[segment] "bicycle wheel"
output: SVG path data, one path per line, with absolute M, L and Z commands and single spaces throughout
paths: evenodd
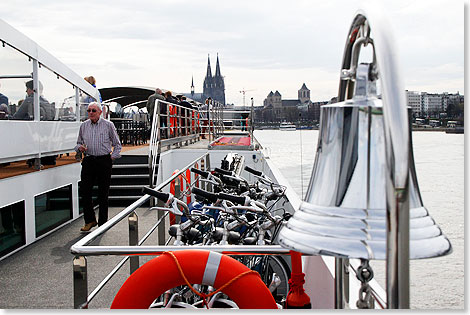
M 278 285 L 273 285 L 275 288 L 272 294 L 275 299 L 278 303 L 283 303 L 286 298 L 289 291 L 289 281 L 291 273 L 289 266 L 282 256 L 274 256 L 268 255 L 263 257 L 263 270 L 260 274 L 262 278 L 264 283 L 269 287 L 273 281 L 273 277 L 275 274 L 278 278 L 274 280 L 280 281 Z
M 243 263 L 249 268 L 256 271 L 260 274 L 261 278 L 265 284 L 270 290 L 277 303 L 282 304 L 286 298 L 289 291 L 289 281 L 291 273 L 289 265 L 282 256 L 267 255 L 263 256 L 239 256 L 235 258 Z
M 179 286 L 168 291 L 159 297 L 151 304 L 149 308 L 205 308 L 203 301 L 199 296 L 195 294 L 186 286 Z M 209 308 L 233 308 L 238 309 L 237 304 L 229 299 L 227 295 L 226 295 L 221 292 L 219 292 L 208 300 Z M 208 286 L 203 286 L 195 284 L 194 286 L 198 291 L 206 294 L 210 293 Z

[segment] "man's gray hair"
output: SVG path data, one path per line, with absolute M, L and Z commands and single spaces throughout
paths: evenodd
M 102 110 L 100 104 L 97 102 L 90 102 L 87 108 L 87 109 L 93 106 L 96 106 L 98 110 L 99 109 L 101 112 Z

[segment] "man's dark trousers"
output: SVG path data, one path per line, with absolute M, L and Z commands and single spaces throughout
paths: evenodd
M 112 168 L 112 160 L 109 154 L 102 156 L 87 156 L 82 160 L 81 181 L 81 190 L 85 224 L 96 221 L 95 212 L 94 214 L 92 199 L 92 188 L 96 183 L 98 186 L 98 192 L 99 214 L 98 224 L 101 225 L 107 221 L 108 217 L 108 200 L 110 183 Z

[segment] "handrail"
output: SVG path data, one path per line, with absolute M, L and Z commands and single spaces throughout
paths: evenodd
M 22 132 L 18 136 L 27 140 L 23 147 L 28 149 L 15 148 L 14 144 L 7 144 L 0 155 L 0 163 L 13 162 L 21 160 L 35 158 L 35 169 L 40 169 L 40 158 L 45 156 L 71 152 L 76 144 L 72 139 L 78 132 L 80 120 L 80 93 L 83 92 L 99 100 L 99 91 L 88 83 L 80 76 L 44 49 L 31 39 L 0 19 L 0 40 L 4 46 L 12 47 L 15 52 L 31 62 L 30 69 L 32 73 L 22 74 L 1 75 L 1 79 L 32 79 L 34 92 L 33 107 L 33 120 L 25 120 L 9 119 L 0 121 L 1 131 Z M 75 91 L 71 90 L 70 95 L 75 100 L 74 109 L 76 117 L 73 121 L 52 120 L 49 116 L 47 121 L 40 119 L 40 108 L 39 85 L 42 74 L 41 67 L 45 68 L 50 73 L 62 79 L 73 87 Z M 55 132 L 59 129 L 62 133 Z M 49 145 L 41 145 L 45 142 Z M 54 137 L 53 142 L 50 137 Z
M 151 134 L 149 146 L 149 154 L 148 158 L 149 166 L 149 185 L 152 189 L 155 184 L 156 169 L 157 161 L 159 162 L 160 158 L 161 149 L 161 145 L 160 118 L 160 110 L 159 101 L 155 101 L 154 108 L 153 117 L 151 127 Z
M 156 245 L 152 246 L 138 246 L 137 250 L 135 246 L 109 246 L 105 247 L 101 246 L 86 246 L 74 253 L 82 255 L 92 256 L 107 255 L 160 255 L 168 251 L 179 251 L 183 250 L 194 249 L 195 247 L 191 245 L 179 246 Z M 215 251 L 223 254 L 232 255 L 252 255 L 275 254 L 288 254 L 289 250 L 279 245 L 198 245 L 196 249 Z
M 123 265 L 127 260 L 131 259 L 131 273 L 133 266 L 132 260 L 138 259 L 138 255 L 157 255 L 169 250 L 181 250 L 188 249 L 184 246 L 172 247 L 159 245 L 153 246 L 142 246 L 143 242 L 158 228 L 159 232 L 164 231 L 165 219 L 167 214 L 160 216 L 158 221 L 145 235 L 142 239 L 128 246 L 89 246 L 95 239 L 103 234 L 127 216 L 131 217 L 139 206 L 150 200 L 152 205 L 154 199 L 148 195 L 144 195 L 97 229 L 76 243 L 71 248 L 71 252 L 74 256 L 74 308 L 85 308 Z M 201 168 L 210 169 L 209 153 L 207 152 L 196 159 L 161 183 L 156 186 L 162 143 L 167 142 L 174 143 L 168 140 L 176 139 L 175 143 L 187 141 L 188 136 L 181 136 L 183 128 L 181 124 L 181 119 L 187 119 L 184 125 L 185 133 L 198 138 L 200 134 L 204 134 L 201 130 L 201 121 L 207 122 L 207 134 L 212 140 L 223 134 L 224 129 L 223 122 L 223 106 L 209 106 L 205 112 L 208 116 L 202 119 L 200 115 L 206 109 L 191 109 L 162 100 L 155 100 L 151 129 L 149 149 L 149 186 L 157 190 L 161 190 L 177 179 L 190 168 L 201 161 Z M 126 255 L 87 297 L 86 262 L 85 256 L 98 256 L 101 255 Z M 243 255 L 256 254 L 260 255 L 269 254 L 285 254 L 289 252 L 279 246 L 269 246 L 265 248 L 258 246 L 205 246 L 197 248 L 216 251 L 226 254 L 239 254 Z M 161 105 L 167 106 L 167 113 L 161 114 Z M 167 132 L 167 139 L 162 139 L 162 130 Z M 171 114 L 169 106 L 174 106 Z M 163 119 L 168 123 L 162 124 Z M 173 132 L 169 132 L 173 126 Z
M 158 174 L 157 166 L 159 162 L 161 152 L 162 140 L 162 134 L 164 131 L 167 139 L 178 139 L 178 141 L 171 143 L 176 144 L 189 141 L 186 135 L 193 135 L 193 139 L 199 140 L 199 131 L 198 110 L 189 108 L 162 100 L 155 100 L 153 116 L 151 127 L 151 134 L 149 146 L 149 186 L 153 188 L 155 186 L 156 178 L 155 178 Z M 161 113 L 161 105 L 166 106 L 166 114 Z M 173 105 L 176 110 L 176 114 L 171 114 L 170 109 Z M 182 130 L 183 128 L 181 122 L 183 118 L 185 122 L 184 127 L 184 136 Z M 162 119 L 167 123 L 162 126 Z M 182 113 L 186 113 L 186 115 L 182 115 Z M 171 124 L 175 124 L 172 128 Z
M 127 256 L 120 261 L 116 266 L 98 285 L 90 294 L 88 299 L 88 303 L 93 299 L 117 272 L 118 272 L 125 262 L 130 259 L 130 256 Z M 145 242 L 152 233 L 168 215 L 167 211 L 157 222 L 142 238 L 138 243 L 137 246 L 139 246 Z
M 235 130 L 244 134 L 248 134 L 253 142 L 254 121 L 253 120 L 254 113 L 253 112 L 253 103 L 249 110 L 241 110 L 223 109 L 223 122 L 228 121 L 232 121 L 233 123 L 232 125 L 228 126 L 223 125 L 221 135 L 225 134 L 224 129 L 228 128 L 232 130 Z M 244 118 L 240 118 L 226 117 L 231 114 L 231 116 L 235 116 L 232 114 L 236 114 L 240 115 L 244 114 L 248 116 Z M 246 108 L 247 106 L 243 107 Z
M 133 214 L 137 208 L 143 204 L 151 198 L 149 195 L 144 195 L 94 231 L 80 240 L 71 247 L 70 251 L 75 257 L 73 261 L 74 267 L 74 308 L 87 308 L 89 304 L 96 295 L 109 281 L 128 259 L 136 259 L 138 255 L 155 253 L 164 248 L 169 249 L 168 247 L 162 246 L 142 246 L 145 240 L 158 228 L 165 229 L 165 218 L 167 214 L 161 216 L 156 224 L 139 240 L 134 244 L 127 246 L 87 246 L 97 238 L 105 233 L 124 218 Z M 94 255 L 132 255 L 132 257 L 128 256 L 119 262 L 113 269 L 97 286 L 90 295 L 87 295 L 87 269 L 85 257 Z M 194 160 L 180 171 L 174 174 L 155 188 L 161 190 L 175 180 L 188 169 L 194 166 L 201 161 L 206 161 L 203 168 L 209 167 L 209 153 L 207 152 Z M 130 233 L 131 235 L 131 222 L 129 224 Z
M 224 126 L 223 122 L 224 114 L 225 110 L 222 104 L 217 101 L 211 100 L 206 103 L 199 106 L 199 110 L 201 126 L 201 135 L 207 136 L 210 141 L 214 140 L 223 135 L 224 131 Z

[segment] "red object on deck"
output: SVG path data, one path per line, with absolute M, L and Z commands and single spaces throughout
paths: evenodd
M 213 145 L 227 145 L 244 146 L 248 146 L 251 144 L 251 140 L 250 137 L 222 137 L 212 144 Z
M 303 285 L 306 281 L 304 279 L 305 275 L 302 271 L 302 266 L 301 253 L 293 251 L 290 251 L 291 259 L 292 270 L 291 274 L 291 278 L 289 282 L 290 289 L 286 301 L 286 308 L 291 309 L 310 309 L 311 307 L 310 298 L 305 292 Z
M 204 250 L 184 250 L 172 252 L 166 252 L 148 262 L 136 270 L 124 283 L 116 295 L 111 305 L 111 309 L 148 309 L 152 302 L 167 290 L 186 284 L 192 290 L 191 284 L 202 284 L 204 280 L 215 288 L 220 288 L 226 294 L 242 309 L 277 309 L 276 303 L 272 295 L 257 273 L 233 258 L 225 255 L 217 254 L 220 258 L 216 264 L 211 261 L 210 268 L 207 268 L 210 254 L 214 258 L 214 253 Z M 204 279 L 208 272 L 206 269 L 215 269 L 211 273 L 215 276 L 210 280 Z M 206 296 L 207 298 L 218 291 L 214 291 Z
M 173 195 L 175 195 L 176 191 L 176 180 L 179 180 L 180 189 L 180 193 L 183 189 L 183 176 L 181 175 L 179 175 L 177 179 L 176 177 L 170 184 L 170 193 Z M 170 225 L 176 224 L 176 217 L 173 213 L 169 213 L 169 219 Z M 179 170 L 177 169 L 171 174 L 173 175 L 179 172 Z

